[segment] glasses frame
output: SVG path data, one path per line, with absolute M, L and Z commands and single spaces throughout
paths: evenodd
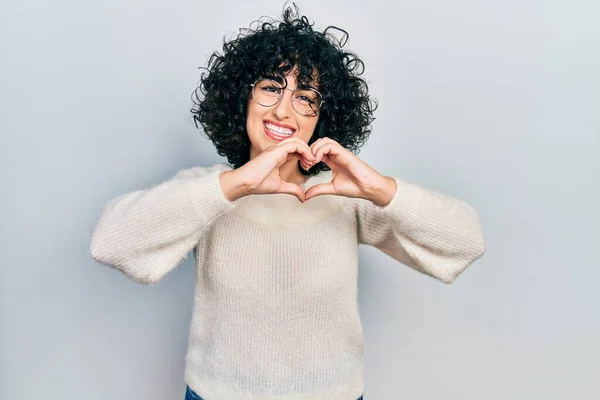
M 288 90 L 292 91 L 292 97 L 291 101 L 292 107 L 294 111 L 303 116 L 313 117 L 317 116 L 317 112 L 321 110 L 321 108 L 324 103 L 323 97 L 321 93 L 317 90 L 313 88 L 291 89 L 286 87 L 282 87 L 275 79 L 267 78 L 263 77 L 258 79 L 250 85 L 251 89 L 252 98 L 260 105 L 264 107 L 270 107 L 274 106 L 280 102 L 283 96 L 283 92 L 277 96 L 277 100 L 272 105 L 266 105 L 259 102 L 256 98 L 254 91 L 257 83 L 263 80 L 267 80 L 271 81 L 280 86 L 282 90 Z M 316 113 L 313 109 L 311 114 L 306 114 L 301 112 L 296 109 L 294 102 L 294 95 L 297 90 L 311 90 L 315 92 L 320 96 L 320 102 Z

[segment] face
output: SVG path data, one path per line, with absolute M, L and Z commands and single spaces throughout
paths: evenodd
M 307 116 L 299 113 L 292 107 L 292 90 L 297 87 L 297 81 L 295 75 L 295 68 L 284 77 L 287 82 L 286 90 L 283 90 L 282 98 L 273 106 L 266 107 L 258 103 L 250 96 L 248 104 L 246 120 L 246 128 L 251 143 L 250 154 L 250 160 L 268 148 L 289 137 L 297 137 L 307 144 L 312 136 L 319 118 L 319 113 L 315 116 Z M 313 84 L 314 89 L 319 89 Z

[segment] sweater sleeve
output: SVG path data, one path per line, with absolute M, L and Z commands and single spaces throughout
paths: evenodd
M 423 273 L 447 283 L 452 283 L 463 270 L 486 252 L 485 238 L 476 212 L 470 205 L 459 199 L 421 187 L 417 185 L 395 178 L 397 185 L 397 191 L 388 206 L 380 207 L 368 200 L 358 199 L 356 210 L 358 225 L 359 243 L 375 246 L 398 261 Z
M 107 202 L 97 222 L 92 235 L 90 250 L 93 259 L 103 264 L 116 268 L 135 281 L 147 284 L 156 283 L 177 266 L 197 244 L 204 229 L 221 214 L 234 206 L 222 193 L 219 181 L 219 174 L 229 168 L 225 163 L 209 167 L 195 167 L 181 171 L 169 180 L 148 189 L 126 193 Z

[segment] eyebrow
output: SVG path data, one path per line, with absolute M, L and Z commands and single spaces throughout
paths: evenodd
M 306 83 L 299 83 L 297 86 L 298 88 L 303 89 L 313 89 L 318 91 L 318 87 L 316 87 Z
M 265 75 L 266 78 L 273 80 L 281 84 L 284 84 L 284 80 L 282 76 L 278 74 L 272 73 L 270 73 Z
M 282 76 L 278 74 L 274 73 L 269 73 L 264 76 L 267 78 L 275 81 L 282 85 L 286 82 Z M 313 86 L 308 83 L 298 83 L 297 88 L 304 89 L 313 89 L 318 91 L 318 87 Z

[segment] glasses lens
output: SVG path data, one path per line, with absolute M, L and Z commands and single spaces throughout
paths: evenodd
M 310 89 L 298 89 L 294 92 L 293 99 L 293 104 L 296 110 L 300 113 L 306 115 L 315 115 L 319 110 L 322 100 L 320 95 L 317 91 Z
M 269 107 L 275 105 L 283 95 L 283 86 L 275 80 L 264 78 L 256 82 L 253 87 L 253 96 L 254 100 L 263 106 Z M 302 115 L 315 116 L 319 110 L 322 103 L 321 95 L 315 90 L 311 89 L 297 89 L 293 92 L 292 103 L 295 110 Z
M 269 79 L 261 79 L 254 85 L 253 92 L 254 99 L 260 104 L 264 106 L 271 106 L 277 103 L 281 95 L 282 88 L 280 84 L 273 80 Z

